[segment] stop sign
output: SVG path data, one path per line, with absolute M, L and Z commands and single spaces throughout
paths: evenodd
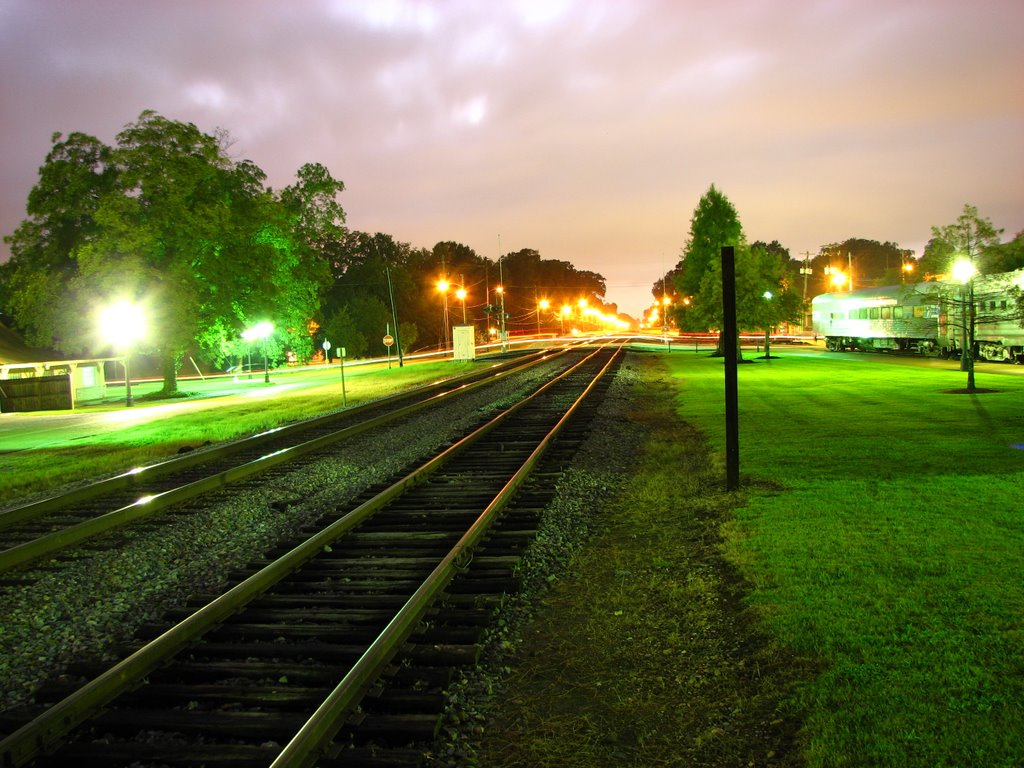
M 388 347 L 392 346 L 394 342 L 394 336 L 388 334 L 383 337 L 383 344 Z

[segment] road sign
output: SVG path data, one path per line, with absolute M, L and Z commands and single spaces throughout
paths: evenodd
M 383 344 L 388 347 L 392 346 L 394 343 L 394 336 L 388 334 L 383 337 Z
M 325 351 L 329 351 L 331 348 L 331 343 L 329 340 L 325 340 L 322 344 L 322 346 Z

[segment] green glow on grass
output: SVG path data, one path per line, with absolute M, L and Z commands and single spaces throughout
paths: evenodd
M 740 458 L 745 497 L 725 531 L 727 553 L 756 587 L 749 599 L 779 640 L 801 654 L 825 661 L 825 672 L 801 694 L 809 743 L 805 755 L 809 766 L 872 765 L 914 768 L 937 765 L 1010 766 L 1024 751 L 1024 685 L 1019 662 L 1024 654 L 1020 617 L 1024 615 L 1024 539 L 1024 456 L 1014 448 L 1024 429 L 1024 378 L 991 364 L 978 369 L 978 386 L 999 392 L 980 395 L 945 394 L 959 386 L 959 370 L 904 365 L 862 355 L 792 357 L 771 363 L 743 366 L 739 369 Z M 670 357 L 671 373 L 679 385 L 678 412 L 701 428 L 723 450 L 722 361 L 693 355 Z

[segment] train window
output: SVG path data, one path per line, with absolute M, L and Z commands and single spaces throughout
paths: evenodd
M 996 301 L 992 299 L 989 303 L 989 309 L 991 310 L 995 310 L 996 308 Z
M 879 307 L 871 307 L 869 310 L 869 319 L 879 319 Z
M 892 315 L 892 308 L 888 307 L 881 307 L 880 310 L 880 315 L 881 319 L 890 319 Z
M 896 306 L 892 308 L 893 310 L 893 319 L 902 319 L 904 316 L 904 306 Z
M 913 318 L 922 318 L 925 316 L 924 307 L 922 306 L 913 306 Z
M 1003 310 L 1007 309 L 1007 301 L 1005 300 L 1001 300 L 1000 303 L 1000 309 Z
M 859 319 L 867 319 L 868 317 L 868 309 L 866 308 L 861 308 L 859 311 L 858 315 Z

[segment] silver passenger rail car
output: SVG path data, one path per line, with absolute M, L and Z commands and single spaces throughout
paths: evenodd
M 976 358 L 993 361 L 1024 363 L 1024 319 L 1016 298 L 1024 287 L 1024 269 L 1012 272 L 976 277 L 970 289 L 958 282 L 940 281 L 821 294 L 812 299 L 812 321 L 815 334 L 824 338 L 827 350 L 896 351 L 944 357 L 959 356 L 963 348 L 966 329 L 970 328 L 970 313 L 973 305 L 974 316 L 973 353 Z M 972 290 L 974 305 L 968 302 Z

